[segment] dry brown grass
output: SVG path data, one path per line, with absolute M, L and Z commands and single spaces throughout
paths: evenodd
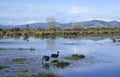
M 35 36 L 42 36 L 46 35 L 55 36 L 59 36 L 74 35 L 78 35 L 91 34 L 100 35 L 104 34 L 102 35 L 107 34 L 114 34 L 112 35 L 117 34 L 119 35 L 120 33 L 120 29 L 113 29 L 109 28 L 111 29 L 89 29 L 75 30 L 54 30 L 56 31 L 52 30 L 41 30 L 43 31 L 37 30 L 29 30 L 15 31 L 6 31 L 5 35 L 10 36 L 32 36 L 30 35 Z M 3 35 L 2 31 L 1 33 L 0 31 L 0 35 Z
M 4 35 L 3 34 L 2 30 L 1 32 L 0 30 L 0 36 Z

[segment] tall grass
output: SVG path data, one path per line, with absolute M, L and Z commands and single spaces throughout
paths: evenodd
M 69 29 L 71 30 L 29 30 L 15 31 L 6 31 L 4 35 L 9 36 L 25 36 L 23 37 L 32 36 L 61 36 L 76 35 L 87 35 L 85 34 L 90 35 L 102 35 L 106 34 L 111 35 L 120 35 L 120 29 L 118 28 L 114 29 L 116 28 L 103 28 L 99 29 L 91 28 L 92 29 L 87 29 L 75 30 Z M 0 32 L 0 36 L 1 35 L 4 33 Z

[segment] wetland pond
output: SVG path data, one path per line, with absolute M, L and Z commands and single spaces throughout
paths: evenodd
M 51 72 L 62 77 L 120 77 L 120 42 L 113 42 L 112 38 L 117 38 L 120 36 L 98 36 L 94 37 L 90 36 L 86 36 L 68 37 L 65 38 L 61 37 L 48 37 L 44 38 L 32 37 L 27 38 L 27 40 L 23 37 L 7 37 L 5 36 L 0 38 L 0 65 L 3 66 L 9 66 L 8 68 L 0 69 L 0 76 L 2 77 L 6 76 L 10 76 L 18 74 L 25 75 L 37 74 L 41 72 Z M 65 61 L 70 63 L 70 65 L 65 67 L 59 67 L 51 65 L 51 61 L 55 60 L 52 58 L 50 58 L 50 60 L 46 62 L 44 62 L 42 61 L 42 57 L 45 55 L 51 56 L 51 54 L 56 53 L 59 51 L 59 57 L 56 59 L 59 61 Z M 84 54 L 86 57 L 84 59 L 76 60 L 70 60 L 64 58 L 67 56 L 69 56 L 73 54 Z

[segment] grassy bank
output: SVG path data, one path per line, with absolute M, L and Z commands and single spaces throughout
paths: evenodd
M 13 31 L 9 30 L 3 31 L 0 32 L 0 36 L 4 35 L 7 36 L 23 36 L 27 38 L 29 36 L 38 36 L 36 37 L 41 36 L 62 36 L 77 35 L 106 35 L 104 34 L 111 35 L 120 35 L 120 29 L 118 28 L 103 28 L 99 29 L 91 28 L 92 29 L 88 29 L 74 30 L 25 30 Z

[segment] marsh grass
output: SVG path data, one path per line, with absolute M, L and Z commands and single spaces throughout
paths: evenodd
M 62 61 L 60 62 L 52 62 L 52 65 L 57 67 L 60 68 L 64 68 L 70 65 L 70 64 L 71 63 Z
M 18 48 L 18 50 L 24 50 L 24 48 Z
M 6 73 L 7 73 L 10 71 L 8 70 L 3 71 Z
M 34 51 L 36 49 L 34 48 L 0 48 L 0 50 L 27 50 Z
M 14 62 L 19 62 L 17 63 L 21 62 L 19 63 L 24 62 L 28 59 L 24 58 L 16 58 L 11 60 Z
M 77 30 L 71 29 L 67 29 L 61 30 L 63 29 L 59 30 L 31 30 L 33 29 L 25 30 L 20 30 L 16 31 L 18 30 L 13 31 L 9 30 L 8 31 L 4 31 L 4 35 L 9 36 L 26 36 L 24 37 L 33 36 L 39 36 L 37 37 L 46 36 L 61 36 L 76 35 L 92 35 L 96 36 L 101 35 L 107 35 L 105 34 L 110 35 L 120 35 L 120 28 L 99 28 L 101 29 L 95 28 L 89 28 L 87 29 L 83 29 Z M 3 31 L 2 32 L 1 30 L 0 35 L 3 35 Z
M 60 77 L 50 72 L 48 73 L 40 73 L 36 75 L 32 75 L 29 77 Z
M 49 72 L 50 73 L 46 73 L 42 72 L 43 73 L 39 73 L 36 75 L 31 75 L 27 76 L 21 75 L 9 76 L 3 76 L 6 77 L 61 77 L 57 75 L 54 75 L 56 74 Z
M 2 30 L 1 32 L 0 30 L 0 36 L 4 35 L 3 34 Z
M 34 51 L 36 49 L 34 48 L 29 48 L 30 51 Z
M 26 69 L 20 69 L 19 72 L 23 72 L 24 73 L 29 71 Z
M 65 58 L 65 59 L 76 60 L 82 59 L 85 58 L 85 55 L 79 54 L 81 55 L 77 54 L 73 54 L 73 55 L 66 57 Z
M 9 66 L 1 66 L 0 64 L 0 70 L 5 68 L 9 68 Z

